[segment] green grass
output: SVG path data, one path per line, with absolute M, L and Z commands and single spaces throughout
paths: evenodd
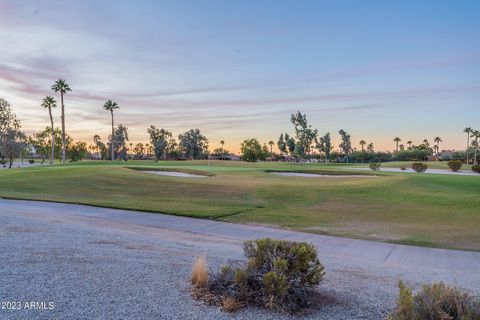
M 120 162 L 83 161 L 64 165 L 43 166 L 20 169 L 0 170 L 0 197 L 56 201 L 117 208 L 141 210 L 243 223 L 268 225 L 302 231 L 433 247 L 442 247 L 480 251 L 480 176 L 466 176 L 392 173 L 348 170 L 349 165 L 326 164 L 250 163 L 221 161 L 165 162 L 138 161 Z M 316 178 L 287 177 L 270 174 L 271 171 L 307 172 L 332 175 L 345 174 L 378 175 L 374 178 L 357 176 L 350 178 L 326 177 Z M 208 178 L 182 178 L 156 175 L 143 172 L 149 170 L 171 170 L 189 173 L 208 175 Z

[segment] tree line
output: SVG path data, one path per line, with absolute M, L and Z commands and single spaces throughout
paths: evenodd
M 14 158 L 26 156 L 32 148 L 43 162 L 48 158 L 51 165 L 57 158 L 63 162 L 80 160 L 89 156 L 96 159 L 109 160 L 147 159 L 153 156 L 157 160 L 205 159 L 211 157 L 218 159 L 230 159 L 231 153 L 223 147 L 225 143 L 222 139 L 219 147 L 210 152 L 208 139 L 197 129 L 191 129 L 176 136 L 168 130 L 151 125 L 146 131 L 149 137 L 149 143 L 138 143 L 134 145 L 129 142 L 128 129 L 124 124 L 115 125 L 114 113 L 121 107 L 114 100 L 106 100 L 102 108 L 110 113 L 111 125 L 111 133 L 104 143 L 98 134 L 93 136 L 93 145 L 82 141 L 75 142 L 66 132 L 65 121 L 65 95 L 72 91 L 65 79 L 59 79 L 51 86 L 51 90 L 60 95 L 61 118 L 61 129 L 55 126 L 52 110 L 57 108 L 57 102 L 53 96 L 44 97 L 40 106 L 48 111 L 50 123 L 45 129 L 28 137 L 21 129 L 21 123 L 13 112 L 10 104 L 0 97 L 0 159 L 5 163 L 7 158 L 10 168 Z M 394 137 L 395 148 L 394 152 L 375 152 L 373 142 L 368 143 L 364 140 L 359 141 L 360 151 L 352 145 L 351 135 L 343 129 L 338 130 L 341 140 L 337 150 L 333 145 L 330 133 L 321 134 L 309 124 L 306 115 L 299 111 L 291 115 L 290 119 L 295 134 L 281 133 L 276 144 L 280 153 L 273 153 L 274 141 L 262 144 L 255 138 L 250 138 L 243 141 L 240 147 L 242 159 L 246 161 L 277 160 L 294 161 L 316 160 L 327 162 L 362 162 L 428 160 L 432 155 L 439 161 L 441 137 L 435 137 L 432 145 L 426 138 L 416 146 L 411 140 L 404 145 L 399 137 Z M 477 164 L 480 131 L 468 127 L 463 130 L 467 135 L 467 149 L 453 153 L 453 158 Z

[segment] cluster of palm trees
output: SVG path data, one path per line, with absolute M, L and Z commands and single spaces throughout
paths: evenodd
M 440 160 L 439 159 L 440 149 L 440 143 L 443 142 L 442 138 L 438 136 L 434 138 L 435 145 L 433 147 L 436 157 L 436 161 Z M 400 150 L 404 150 L 404 145 L 402 144 L 398 144 L 402 141 L 400 137 L 395 137 L 392 141 L 396 143 L 396 146 L 395 153 L 398 154 Z M 423 146 L 427 148 L 429 148 L 429 143 L 427 139 L 424 139 L 421 146 Z M 409 147 L 409 149 L 413 147 L 412 146 L 413 142 L 409 140 L 409 141 L 406 142 Z
M 470 127 L 466 127 L 463 132 L 467 134 L 467 141 L 466 156 L 466 160 L 468 164 L 469 162 L 469 148 L 472 147 L 474 148 L 474 159 L 473 164 L 476 165 L 477 163 L 477 151 L 479 146 L 479 142 L 478 140 L 480 137 L 480 130 L 474 130 Z M 474 139 L 470 144 L 470 138 L 474 138 Z
M 62 163 L 66 163 L 66 141 L 65 118 L 65 114 L 64 95 L 72 91 L 69 85 L 65 79 L 59 79 L 52 85 L 51 90 L 56 93 L 60 93 L 61 103 L 61 114 L 62 136 Z M 51 141 L 51 152 L 49 162 L 53 165 L 54 157 L 55 142 L 54 123 L 52 113 L 52 109 L 57 107 L 57 103 L 53 96 L 46 96 L 43 100 L 41 106 L 46 109 L 48 109 L 50 120 L 52 134 Z M 119 109 L 119 105 L 111 100 L 107 100 L 104 105 L 103 108 L 111 113 L 111 124 L 112 128 L 111 143 L 111 160 L 114 160 L 114 110 Z

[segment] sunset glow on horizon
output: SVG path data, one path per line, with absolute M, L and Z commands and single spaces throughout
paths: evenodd
M 49 89 L 56 79 L 66 78 L 73 91 L 65 96 L 67 133 L 77 140 L 92 142 L 93 135 L 98 134 L 106 141 L 110 131 L 110 114 L 101 108 L 107 99 L 115 100 L 121 108 L 115 112 L 115 122 L 129 127 L 130 142 L 148 142 L 147 128 L 151 125 L 169 130 L 176 135 L 196 127 L 210 140 L 210 150 L 219 147 L 222 139 L 227 150 L 238 152 L 242 140 L 256 136 L 262 143 L 276 142 L 282 132 L 294 133 L 289 116 L 298 110 L 306 114 L 310 123 L 322 135 L 330 131 L 335 147 L 339 142 L 338 130 L 345 129 L 352 137 L 353 146 L 357 148 L 360 140 L 374 143 L 376 150 L 394 150 L 394 137 L 419 143 L 426 138 L 432 142 L 434 137 L 442 136 L 441 149 L 464 149 L 466 142 L 465 127 L 480 128 L 480 39 L 477 34 L 480 29 L 480 1 L 412 1 L 392 2 L 370 1 L 140 1 L 133 2 L 103 1 L 7 1 L 0 3 L 0 96 L 10 102 L 28 134 L 44 129 L 49 123 L 48 113 L 40 105 L 44 96 L 60 97 Z M 54 111 L 56 126 L 60 126 L 60 108 Z

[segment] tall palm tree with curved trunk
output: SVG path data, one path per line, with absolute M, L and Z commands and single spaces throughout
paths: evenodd
M 364 146 L 367 144 L 365 140 L 361 140 L 359 143 L 361 146 L 361 150 L 363 153 L 364 149 Z
M 56 102 L 54 98 L 50 96 L 46 96 L 43 100 L 41 106 L 47 109 L 48 108 L 51 125 L 51 153 L 49 163 L 53 165 L 54 158 L 55 138 L 54 128 L 54 124 L 52 114 L 52 108 L 56 108 L 57 107 Z
M 466 156 L 466 160 L 467 166 L 469 163 L 469 157 L 470 139 L 470 135 L 472 132 L 473 131 L 471 127 L 466 127 L 463 132 L 466 133 L 467 133 L 467 141 Z
M 62 132 L 62 162 L 65 163 L 66 159 L 66 138 L 65 125 L 64 96 L 67 92 L 71 91 L 71 90 L 68 83 L 67 83 L 65 79 L 58 79 L 51 88 L 54 92 L 60 92 L 61 96 L 61 110 Z
M 395 143 L 396 141 L 396 153 L 398 153 L 399 147 L 399 142 L 401 142 L 401 139 L 399 137 L 395 137 L 393 140 Z
M 114 110 L 119 109 L 119 107 L 117 103 L 112 101 L 113 100 L 110 100 L 106 101 L 103 107 L 105 110 L 110 111 L 111 115 L 111 128 L 112 132 L 111 137 L 111 159 L 113 162 L 114 158 L 114 118 L 113 114 Z
M 440 150 L 439 146 L 440 142 L 443 142 L 441 138 L 437 136 L 437 137 L 434 138 L 434 143 L 435 141 L 436 145 L 435 147 L 437 152 L 436 157 L 436 161 L 440 160 L 439 159 L 439 154 Z

